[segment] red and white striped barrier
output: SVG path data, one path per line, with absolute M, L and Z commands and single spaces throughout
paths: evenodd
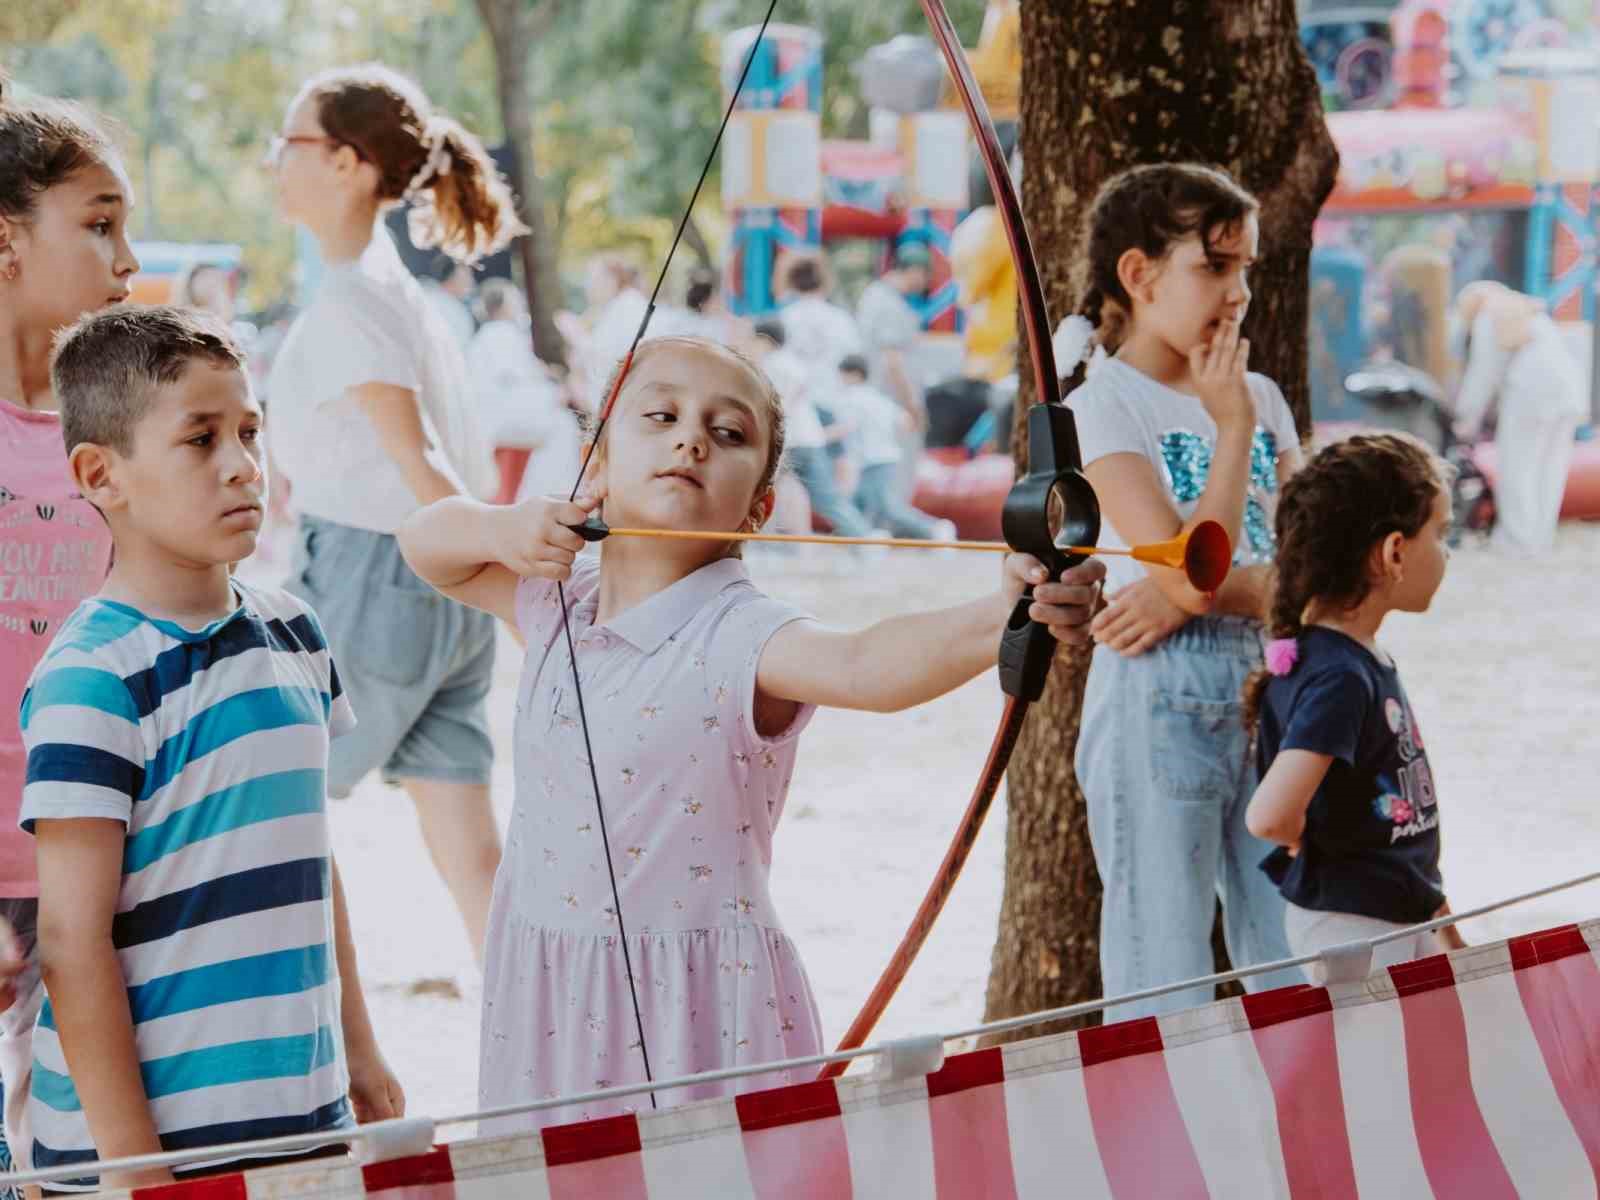
M 545 1129 L 542 1134 L 451 1143 L 423 1155 L 360 1167 L 311 1162 L 133 1193 L 138 1200 L 311 1200 L 381 1194 L 388 1200 L 662 1200 L 886 1197 L 1138 1200 L 1216 1196 L 1338 1200 L 1360 1196 L 1486 1200 L 1596 1196 L 1600 1167 L 1600 927 L 1599 920 L 1404 964 L 1358 983 L 1284 989 L 1166 1017 L 1120 1023 L 951 1057 L 933 1075 L 897 1081 L 849 1077 L 631 1116 Z

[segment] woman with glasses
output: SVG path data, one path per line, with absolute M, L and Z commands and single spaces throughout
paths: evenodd
M 444 599 L 419 580 L 402 559 L 393 533 L 416 508 L 453 494 L 489 495 L 495 478 L 489 452 L 476 427 L 465 365 L 458 346 L 401 262 L 379 220 L 390 206 L 409 201 L 412 240 L 469 265 L 521 233 L 509 191 L 477 137 L 433 108 L 415 83 L 376 64 L 328 72 L 309 80 L 294 99 L 270 154 L 281 212 L 313 237 L 327 269 L 316 295 L 293 325 L 276 357 L 270 381 L 274 455 L 292 484 L 300 521 L 297 563 L 290 587 L 315 605 L 360 724 L 331 745 L 329 794 L 344 797 L 374 768 L 411 795 L 425 843 L 463 918 L 474 953 L 479 959 L 500 846 L 488 792 L 493 755 L 484 702 L 491 683 L 495 641 L 493 619 Z

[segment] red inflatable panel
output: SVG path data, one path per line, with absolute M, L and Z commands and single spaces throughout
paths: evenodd
M 1561 519 L 1600 519 L 1600 442 L 1590 441 L 1576 445 L 1571 463 L 1561 511 Z M 1497 480 L 1497 466 L 1495 448 L 1492 441 L 1474 450 L 1474 460 L 1493 485 Z
M 1001 539 L 1001 512 L 1005 498 L 1015 481 L 1015 464 L 1009 455 L 989 453 L 969 458 L 961 448 L 928 449 L 919 465 L 912 502 L 916 507 L 933 516 L 954 521 L 963 539 L 996 540 Z

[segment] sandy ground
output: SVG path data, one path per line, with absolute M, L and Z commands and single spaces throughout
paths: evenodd
M 1509 561 L 1480 546 L 1458 551 L 1431 614 L 1392 619 L 1383 638 L 1399 662 L 1425 735 L 1443 806 L 1446 882 L 1458 910 L 1597 869 L 1596 779 L 1600 777 L 1600 525 L 1567 525 L 1552 558 Z M 932 705 L 893 717 L 825 711 L 806 734 L 785 822 L 777 837 L 773 892 L 811 973 L 829 1039 L 841 1034 L 903 930 L 944 850 L 978 771 L 1001 704 L 993 673 Z M 427 858 L 407 799 L 372 778 L 332 812 L 334 838 L 351 905 L 364 982 L 387 1057 L 408 1090 L 410 1111 L 441 1118 L 475 1109 L 479 983 L 459 921 Z M 833 623 L 852 624 L 974 596 L 995 585 L 997 564 L 986 556 L 909 552 L 865 562 L 822 548 L 806 556 L 751 556 L 752 570 L 767 589 Z M 879 1028 L 883 1036 L 952 1029 L 980 1021 L 1003 879 L 1005 808 L 997 804 L 940 923 Z M 1465 936 L 1479 942 L 1600 914 L 1600 885 L 1590 885 L 1470 922 Z M 503 640 L 491 710 L 497 745 L 508 747 L 518 660 L 514 642 Z M 512 801 L 509 753 L 496 770 L 496 807 L 504 820 Z

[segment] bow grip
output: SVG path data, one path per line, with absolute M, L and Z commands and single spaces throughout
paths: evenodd
M 1053 581 L 1065 570 L 1087 558 L 1087 554 L 1064 552 L 1064 546 L 1093 546 L 1098 542 L 1101 520 L 1097 497 L 1081 470 L 1081 457 L 1073 413 L 1066 406 L 1041 402 L 1028 411 L 1029 470 L 1010 490 L 1002 510 L 1002 532 L 1012 550 L 1031 554 L 1043 564 Z M 1002 691 L 1031 703 L 1041 697 L 1055 649 L 1055 640 L 1048 629 L 1027 617 L 1034 596 L 1031 586 L 1020 596 L 1002 635 L 999 656 L 999 674 Z

